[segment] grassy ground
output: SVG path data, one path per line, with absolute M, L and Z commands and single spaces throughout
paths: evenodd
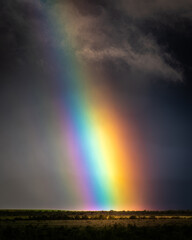
M 30 210 L 5 210 L 0 212 L 0 238 L 1 240 L 44 239 L 67 239 L 65 240 L 81 239 L 85 240 L 94 239 L 100 240 L 101 239 L 140 239 L 144 240 L 157 239 L 174 239 L 179 240 L 184 239 L 192 239 L 192 211 L 177 211 L 155 212 L 116 212 L 112 211 L 108 212 L 80 212 L 58 211 L 44 211 L 40 210 L 36 211 Z

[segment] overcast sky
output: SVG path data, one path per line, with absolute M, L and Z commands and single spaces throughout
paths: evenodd
M 192 63 L 191 59 L 192 49 L 192 0 L 186 0 L 96 0 L 53 0 L 7 0 L 0 3 L 0 148 L 0 208 L 65 208 L 72 209 L 76 202 L 75 198 L 67 195 L 67 183 L 62 183 L 58 176 L 61 174 L 57 162 L 61 161 L 53 153 L 48 146 L 53 146 L 60 153 L 59 141 L 56 135 L 53 136 L 49 126 L 55 124 L 54 116 L 50 116 L 51 107 L 57 99 L 57 88 L 54 89 L 53 76 L 57 76 L 57 66 L 53 67 L 51 61 L 48 57 L 47 52 L 55 52 L 65 47 L 65 40 L 51 35 L 50 20 L 45 17 L 45 13 L 52 17 L 63 14 L 63 26 L 74 50 L 75 56 L 82 65 L 88 67 L 96 77 L 90 80 L 97 84 L 104 84 L 109 86 L 115 100 L 127 118 L 131 118 L 140 137 L 140 143 L 148 156 L 145 163 L 148 169 L 148 187 L 153 193 L 146 206 L 152 206 L 157 209 L 192 209 L 192 193 L 191 189 L 192 181 L 192 123 Z M 67 175 L 66 165 L 62 173 Z

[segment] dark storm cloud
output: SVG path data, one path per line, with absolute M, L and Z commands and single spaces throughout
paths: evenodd
M 37 1 L 17 0 L 15 1 L 11 0 L 1 2 L 0 11 L 0 36 L 1 34 L 0 43 L 0 65 L 1 73 L 6 75 L 11 72 L 18 71 L 19 69 L 23 70 L 27 65 L 38 65 L 37 61 L 38 57 L 39 49 L 39 44 L 37 44 L 37 40 L 38 36 L 35 36 L 35 26 L 38 26 L 38 22 L 41 22 L 42 15 L 41 10 L 41 6 Z
M 146 34 L 134 18 L 134 10 L 141 8 L 140 5 L 145 3 L 140 1 L 132 2 L 120 1 L 77 1 L 73 1 L 57 1 L 55 7 L 56 11 L 59 10 L 64 6 L 63 11 L 70 15 L 72 19 L 69 23 L 65 22 L 68 29 L 69 38 L 70 37 L 77 40 L 75 44 L 77 55 L 84 61 L 89 64 L 99 64 L 103 66 L 106 62 L 110 62 L 117 67 L 119 62 L 123 62 L 126 69 L 132 74 L 140 72 L 140 74 L 157 75 L 165 79 L 182 81 L 182 68 L 177 60 L 169 53 L 169 49 L 166 49 L 156 41 L 156 36 L 152 34 Z M 150 13 L 156 5 L 158 9 L 158 2 L 155 4 L 151 3 L 152 7 Z M 162 2 L 163 8 L 167 9 Z
M 34 27 L 43 25 L 42 16 L 42 10 L 44 6 L 48 6 L 55 11 L 63 11 L 64 15 L 70 15 L 69 22 L 64 21 L 69 37 L 76 40 L 74 46 L 76 49 L 76 53 L 84 63 L 97 66 L 105 70 L 105 64 L 111 63 L 119 73 L 119 66 L 124 66 L 125 73 L 139 78 L 138 73 L 147 79 L 154 75 L 164 79 L 179 81 L 183 79 L 183 73 L 182 65 L 169 51 L 165 46 L 160 44 L 157 40 L 157 36 L 152 33 L 146 33 L 147 26 L 141 28 L 141 22 L 148 18 L 159 16 L 158 21 L 163 22 L 162 14 L 190 15 L 190 1 L 184 1 L 181 5 L 181 1 L 169 1 L 169 4 L 165 1 L 114 1 L 110 0 L 106 1 L 90 1 L 86 0 L 78 1 L 59 0 L 53 1 L 29 1 L 23 0 L 11 1 L 3 2 L 0 10 L 1 22 L 1 55 L 0 60 L 3 70 L 16 67 L 23 67 L 26 61 L 30 64 L 35 64 L 39 67 L 44 62 L 39 55 L 39 47 L 36 41 L 42 41 L 44 45 L 49 45 L 49 37 L 45 29 L 42 31 L 41 36 L 35 36 Z

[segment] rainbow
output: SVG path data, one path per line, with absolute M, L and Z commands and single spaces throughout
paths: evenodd
M 52 80 L 58 91 L 57 95 L 58 97 L 54 102 L 52 115 L 55 119 L 55 124 L 60 140 L 59 153 L 53 153 L 53 158 L 60 160 L 55 160 L 59 166 L 60 175 L 62 180 L 68 183 L 68 190 L 63 190 L 71 193 L 78 203 L 73 209 L 94 210 L 105 210 L 116 209 L 114 210 L 142 209 L 142 201 L 138 200 L 139 182 L 141 172 L 138 165 L 136 149 L 136 139 L 135 135 L 119 110 L 110 90 L 96 85 L 90 80 L 92 71 L 81 64 L 76 55 L 65 29 L 65 21 L 70 22 L 70 18 L 62 14 L 62 9 L 58 12 L 50 13 L 48 8 L 44 7 L 45 11 L 44 16 L 52 36 L 53 44 L 57 44 L 57 41 L 62 41 L 63 46 L 49 52 L 44 52 L 52 65 L 55 69 L 55 74 Z M 64 176 L 63 169 L 68 168 L 69 175 Z

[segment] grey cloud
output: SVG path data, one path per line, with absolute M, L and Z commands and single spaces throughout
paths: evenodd
M 192 9 L 192 1 L 190 0 L 168 0 L 170 1 L 164 0 L 149 0 L 145 1 L 141 0 L 121 0 L 117 3 L 116 1 L 113 1 L 117 4 L 116 7 L 119 7 L 127 12 L 128 15 L 135 18 L 157 17 L 157 14 L 166 13 L 175 13 L 180 15 L 187 14 L 192 15 L 191 11 Z
M 112 3 L 107 6 L 103 6 L 99 3 L 92 4 L 91 7 L 92 11 L 88 14 L 88 10 L 86 11 L 86 4 L 82 12 L 82 5 L 76 3 L 74 0 L 72 4 L 66 1 L 64 6 L 63 3 L 59 2 L 54 9 L 54 11 L 64 11 L 64 15 L 70 14 L 71 18 L 69 23 L 64 21 L 68 35 L 76 50 L 77 55 L 82 61 L 86 61 L 87 64 L 95 62 L 96 63 L 100 62 L 102 64 L 109 60 L 115 64 L 117 60 L 121 60 L 125 62 L 128 68 L 133 72 L 139 71 L 146 74 L 159 74 L 159 76 L 170 80 L 181 81 L 182 79 L 182 73 L 180 69 L 171 66 L 179 66 L 176 60 L 173 59 L 170 54 L 157 44 L 155 37 L 144 34 L 138 27 L 136 22 L 129 19 L 129 14 L 121 8 L 119 11 L 117 7 L 111 9 Z M 130 2 L 130 5 L 136 6 L 136 3 Z M 98 10 L 100 11 L 93 11 L 94 7 Z M 71 30 L 71 25 L 74 28 Z M 125 5 L 129 7 L 129 4 Z
M 110 60 L 115 64 L 117 60 L 122 60 L 132 72 L 140 71 L 149 74 L 157 74 L 168 79 L 182 81 L 182 74 L 180 69 L 172 66 L 180 66 L 175 59 L 164 49 L 158 44 L 154 36 L 145 35 L 139 28 L 136 20 L 130 20 L 130 17 L 145 16 L 150 16 L 158 10 L 178 10 L 181 5 L 181 1 L 170 1 L 167 4 L 164 0 L 148 1 L 143 1 L 139 0 L 133 1 L 129 0 L 127 1 L 121 0 L 120 2 L 114 1 L 101 1 L 99 0 L 92 2 L 86 0 L 82 1 L 72 0 L 74 1 L 63 1 L 59 0 L 55 1 L 36 1 L 18 0 L 14 1 L 7 1 L 2 4 L 1 13 L 2 20 L 1 25 L 5 31 L 1 39 L 1 52 L 3 53 L 0 60 L 3 64 L 7 62 L 9 68 L 11 63 L 14 65 L 22 65 L 26 60 L 39 63 L 44 61 L 38 55 L 38 48 L 39 42 L 49 47 L 51 37 L 47 32 L 45 27 L 41 27 L 41 34 L 33 30 L 44 24 L 42 20 L 43 4 L 49 5 L 50 12 L 57 14 L 59 10 L 61 15 L 70 17 L 66 19 L 63 19 L 63 23 L 79 58 L 87 64 L 100 61 L 101 65 Z M 182 9 L 186 9 L 190 5 L 190 1 L 185 0 Z M 5 21 L 9 18 L 9 24 Z
M 137 16 L 136 9 L 148 9 L 149 13 L 153 11 L 160 5 L 164 6 L 165 1 L 156 1 L 156 3 L 146 2 L 151 6 L 147 8 L 143 6 L 144 1 L 121 1 L 121 4 L 116 5 L 117 1 L 98 1 L 90 2 L 86 0 L 82 1 L 63 1 L 59 0 L 55 1 L 37 1 L 17 0 L 15 1 L 8 1 L 4 4 L 2 4 L 1 13 L 3 20 L 9 19 L 10 23 L 1 23 L 6 31 L 1 40 L 4 44 L 1 44 L 2 52 L 7 51 L 1 57 L 1 62 L 7 62 L 9 68 L 11 64 L 14 66 L 23 66 L 24 62 L 33 62 L 33 64 L 39 64 L 46 61 L 41 59 L 38 48 L 39 43 L 44 44 L 48 49 L 52 37 L 48 33 L 43 25 L 42 15 L 44 3 L 48 6 L 51 14 L 58 14 L 69 17 L 63 19 L 63 23 L 70 39 L 76 51 L 77 56 L 84 62 L 93 64 L 99 62 L 104 65 L 106 61 L 111 60 L 115 65 L 118 60 L 122 60 L 129 69 L 133 72 L 139 71 L 146 74 L 158 74 L 162 77 L 168 79 L 182 81 L 182 75 L 181 71 L 172 66 L 178 66 L 177 61 L 172 58 L 171 55 L 161 48 L 157 43 L 154 37 L 146 35 L 138 28 L 136 21 L 130 20 L 130 16 Z M 41 35 L 37 31 L 33 31 L 41 25 Z M 170 2 L 169 6 L 175 5 Z M 62 41 L 61 44 L 66 45 Z M 139 14 L 142 16 L 146 14 Z
M 87 60 L 98 61 L 98 62 L 113 59 L 114 61 L 120 59 L 125 61 L 131 67 L 133 71 L 141 71 L 147 73 L 153 72 L 157 74 L 159 74 L 166 78 L 171 79 L 183 80 L 182 79 L 181 74 L 172 68 L 164 62 L 162 57 L 155 54 L 150 53 L 140 54 L 133 51 L 130 47 L 126 49 L 116 48 L 110 48 L 102 50 L 94 50 L 86 48 L 81 51 L 77 53 L 82 57 Z
M 35 72 L 37 70 L 43 71 L 43 63 L 46 62 L 42 53 L 42 46 L 48 47 L 51 37 L 46 27 L 46 22 L 44 17 L 44 13 L 43 6 L 40 1 L 24 0 L 8 0 L 10 1 L 5 1 L 0 4 L 0 32 L 1 36 L 0 41 L 0 74 L 4 80 L 6 75 L 18 75 L 18 71 L 19 72 L 23 73 L 29 71 Z

